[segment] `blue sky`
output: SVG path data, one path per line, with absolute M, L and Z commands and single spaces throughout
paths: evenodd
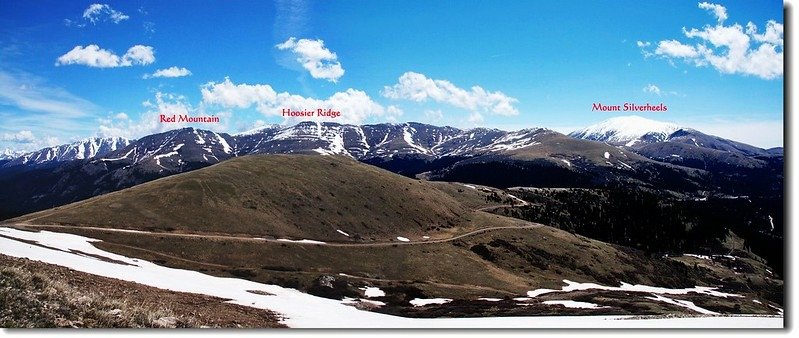
M 764 147 L 782 146 L 783 100 L 782 51 L 782 2 L 613 1 L 596 4 L 583 2 L 407 1 L 234 1 L 174 2 L 154 1 L 0 1 L 0 120 L 0 149 L 28 150 L 91 136 L 121 136 L 133 138 L 183 126 L 156 121 L 159 114 L 219 115 L 221 123 L 192 126 L 234 133 L 266 124 L 298 122 L 279 115 L 282 108 L 301 109 L 333 108 L 343 115 L 331 122 L 368 123 L 415 121 L 466 128 L 478 126 L 514 129 L 542 126 L 565 132 L 632 112 L 592 112 L 592 104 L 665 104 L 669 111 L 634 113 L 643 117 L 676 123 Z

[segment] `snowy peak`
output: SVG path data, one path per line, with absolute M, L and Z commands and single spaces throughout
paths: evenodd
M 114 163 L 132 165 L 137 164 L 150 171 L 181 171 L 187 168 L 197 167 L 219 162 L 235 156 L 235 148 L 230 144 L 235 144 L 233 138 L 226 134 L 192 128 L 183 128 L 162 133 L 150 135 L 142 138 L 122 149 L 109 153 L 94 162 L 109 164 Z
M 72 143 L 40 149 L 40 150 L 19 155 L 10 162 L 5 164 L 5 166 L 36 164 L 43 164 L 51 162 L 62 162 L 66 161 L 90 159 L 110 153 L 129 145 L 132 141 L 122 138 L 100 138 L 94 137 Z
M 675 124 L 652 120 L 637 116 L 625 116 L 623 117 L 614 117 L 599 123 L 570 133 L 569 136 L 582 139 L 604 142 L 614 145 L 619 145 L 632 146 L 638 143 L 646 143 L 661 142 L 667 140 L 671 134 L 683 128 Z
M 2 151 L 0 151 L 0 160 L 11 160 L 24 154 L 24 152 L 15 151 L 6 148 Z
M 350 125 L 325 122 L 302 122 L 295 125 L 279 128 L 270 127 L 236 135 L 237 155 L 243 155 L 261 153 L 315 153 L 327 155 L 343 155 L 360 159 L 365 158 L 411 154 L 434 157 L 438 155 L 433 148 L 457 135 L 462 131 L 451 127 L 439 127 L 417 123 L 362 125 Z

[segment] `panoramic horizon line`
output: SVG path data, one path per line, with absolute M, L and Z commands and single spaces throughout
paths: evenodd
M 389 122 L 369 124 L 352 124 L 324 121 L 318 121 L 306 120 L 291 124 L 271 124 L 236 133 L 218 132 L 208 129 L 204 129 L 192 126 L 178 127 L 160 132 L 145 135 L 138 138 L 127 138 L 119 136 L 99 137 L 101 136 L 92 136 L 69 142 L 43 147 L 35 150 L 27 151 L 14 151 L 6 148 L 6 153 L 17 154 L 16 156 L 22 156 L 50 148 L 54 148 L 83 142 L 95 139 L 123 139 L 131 142 L 140 140 L 145 137 L 187 129 L 198 130 L 219 134 L 224 134 L 233 137 L 242 136 L 272 127 L 283 128 L 290 128 L 305 123 L 313 123 L 318 125 L 331 124 L 342 126 L 355 126 L 359 127 L 368 126 L 390 125 L 395 126 L 399 125 L 418 124 L 443 128 L 450 128 L 462 131 L 466 131 L 482 129 L 489 130 L 496 130 L 511 133 L 531 129 L 545 130 L 574 138 L 571 134 L 580 130 L 583 130 L 615 118 L 631 117 L 635 117 L 661 123 L 671 123 L 678 127 L 675 132 L 682 130 L 691 130 L 705 134 L 703 132 L 693 128 L 681 126 L 675 123 L 648 119 L 637 115 L 627 115 L 606 119 L 602 121 L 573 131 L 568 133 L 563 133 L 553 129 L 545 127 L 530 127 L 511 130 L 496 128 L 483 127 L 465 128 L 460 128 L 447 125 L 438 125 L 427 123 L 411 121 L 401 122 Z M 710 134 L 706 135 L 744 144 L 766 150 L 773 149 L 781 149 L 785 146 L 769 147 L 762 147 Z M 588 141 L 600 142 L 595 140 L 582 139 Z

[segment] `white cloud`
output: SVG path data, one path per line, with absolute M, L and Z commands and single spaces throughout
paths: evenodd
M 783 46 L 784 42 L 783 37 L 783 33 L 784 29 L 783 25 L 773 20 L 768 20 L 766 28 L 766 32 L 763 34 L 757 34 L 757 26 L 750 21 L 747 25 L 747 34 L 751 35 L 756 41 L 762 42 L 769 43 L 774 45 Z
M 645 57 L 658 55 L 670 61 L 674 59 L 681 59 L 688 63 L 699 67 L 710 66 L 724 74 L 734 74 L 753 75 L 763 79 L 774 79 L 783 76 L 783 25 L 773 20 L 767 21 L 765 33 L 759 34 L 756 25 L 751 22 L 747 23 L 746 30 L 738 23 L 726 26 L 722 23 L 727 19 L 726 8 L 720 5 L 702 2 L 698 4 L 700 8 L 711 10 L 718 19 L 718 24 L 714 26 L 706 25 L 700 29 L 695 28 L 689 29 L 683 28 L 683 33 L 687 38 L 699 40 L 693 44 L 684 43 L 674 39 L 659 41 L 654 54 L 647 50 L 648 45 L 639 44 Z
M 140 45 L 136 45 L 130 48 L 129 48 L 125 55 L 123 55 L 120 66 L 141 65 L 145 65 L 152 64 L 155 60 L 153 47 L 149 46 Z
M 230 124 L 232 113 L 228 111 L 223 111 L 210 113 L 206 111 L 202 105 L 196 107 L 189 103 L 186 97 L 170 93 L 159 92 L 155 93 L 155 104 L 148 100 L 142 103 L 146 110 L 140 114 L 137 120 L 127 118 L 120 118 L 120 113 L 112 117 L 98 119 L 99 125 L 96 134 L 101 137 L 116 137 L 135 138 L 179 128 L 198 125 L 184 122 L 166 123 L 160 122 L 160 115 L 165 115 L 216 116 L 220 118 L 220 123 L 204 123 L 200 128 L 221 132 L 227 131 Z
M 122 112 L 120 112 L 114 116 L 115 119 L 120 120 L 127 120 L 129 117 L 126 113 Z
M 95 24 L 100 21 L 111 21 L 117 24 L 122 21 L 129 19 L 129 16 L 119 11 L 113 9 L 110 5 L 104 4 L 95 4 L 90 5 L 84 12 L 82 17 L 87 20 L 93 24 Z
M 472 112 L 467 119 L 468 122 L 476 125 L 482 123 L 484 120 L 483 116 L 480 113 L 476 112 Z
M 134 65 L 147 65 L 155 62 L 154 50 L 152 46 L 137 45 L 130 47 L 126 53 L 121 57 L 116 55 L 112 51 L 103 49 L 97 45 L 92 44 L 85 47 L 79 45 L 57 59 L 55 66 L 76 64 L 99 68 L 103 68 L 126 67 Z
M 385 116 L 387 121 L 392 122 L 397 122 L 400 117 L 404 114 L 404 111 L 398 107 L 393 105 L 391 105 L 386 108 L 386 112 Z
M 651 45 L 651 43 L 647 41 L 637 41 L 636 43 L 638 47 L 647 47 Z
M 345 72 L 337 58 L 335 53 L 324 47 L 323 40 L 296 39 L 294 36 L 284 42 L 275 46 L 280 50 L 290 50 L 297 56 L 297 60 L 305 69 L 309 71 L 312 77 L 318 79 L 324 79 L 335 83 Z
M 38 150 L 43 148 L 61 144 L 60 140 L 56 137 L 48 136 L 37 137 L 31 130 L 21 130 L 17 132 L 7 133 L 0 134 L 0 144 L 6 146 L 4 151 L 0 152 L 5 154 L 14 153 L 21 153 Z
M 32 143 L 36 141 L 36 138 L 30 130 L 22 130 L 16 133 L 10 133 L 5 133 L 0 136 L 0 141 L 10 142 L 17 143 Z
M 391 86 L 385 86 L 382 92 L 383 96 L 392 99 L 404 99 L 419 102 L 433 101 L 448 104 L 475 112 L 480 111 L 506 116 L 518 115 L 519 111 L 513 106 L 518 100 L 498 91 L 490 92 L 479 86 L 474 86 L 469 90 L 462 89 L 445 80 L 436 80 L 428 78 L 425 75 L 413 72 L 406 72 L 399 78 L 398 83 Z
M 670 57 L 687 58 L 692 58 L 698 56 L 699 54 L 693 46 L 685 45 L 676 40 L 665 40 L 659 42 L 657 49 L 655 50 L 655 54 L 662 55 Z
M 85 132 L 93 128 L 90 123 L 91 116 L 98 111 L 98 107 L 89 101 L 76 96 L 61 88 L 49 85 L 45 80 L 30 74 L 22 72 L 11 72 L 0 69 L 0 118 L 3 122 L 0 126 L 0 148 L 7 147 L 20 151 L 27 151 L 39 149 L 43 147 L 60 144 L 58 138 Z M 31 140 L 32 135 L 36 136 L 33 142 L 26 142 Z
M 53 118 L 78 118 L 83 117 L 96 110 L 96 106 L 87 100 L 77 97 L 61 88 L 48 86 L 42 80 L 23 73 L 12 73 L 0 70 L 0 104 L 15 106 L 21 110 L 48 114 Z
M 706 2 L 698 3 L 699 8 L 708 10 L 713 12 L 713 13 L 717 18 L 719 25 L 728 18 L 726 8 L 720 5 Z
M 430 123 L 434 123 L 439 122 L 443 120 L 443 113 L 440 109 L 438 110 L 428 110 L 424 111 L 424 116 L 426 121 Z
M 270 85 L 260 84 L 251 85 L 249 84 L 235 84 L 226 77 L 222 83 L 209 82 L 202 86 L 201 91 L 204 102 L 230 108 L 247 108 L 256 105 L 256 106 L 271 102 L 275 102 L 277 98 L 277 94 Z
M 657 95 L 660 96 L 661 94 L 661 89 L 657 86 L 653 84 L 649 84 L 643 88 L 643 91 L 648 93 L 652 93 Z
M 253 107 L 266 116 L 282 116 L 282 109 L 299 110 L 333 109 L 340 112 L 341 116 L 336 118 L 322 117 L 302 118 L 286 118 L 287 121 L 312 120 L 322 120 L 334 122 L 360 124 L 367 119 L 374 116 L 399 116 L 399 108 L 390 108 L 390 111 L 374 101 L 363 91 L 352 89 L 336 93 L 325 99 L 310 98 L 285 92 L 277 92 L 268 84 L 234 84 L 228 77 L 221 83 L 209 82 L 202 86 L 202 103 L 209 106 L 213 105 L 225 108 L 237 108 L 241 109 Z
M 177 66 L 173 66 L 165 69 L 160 69 L 151 74 L 146 74 L 142 77 L 145 79 L 154 78 L 172 78 L 188 76 L 192 75 L 191 71 L 183 67 L 179 68 Z

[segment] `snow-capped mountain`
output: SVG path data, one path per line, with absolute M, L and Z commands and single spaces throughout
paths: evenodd
M 0 160 L 10 160 L 15 158 L 25 153 L 24 152 L 16 151 L 11 150 L 7 148 L 2 151 L 0 151 Z
M 667 140 L 671 134 L 683 128 L 673 123 L 663 122 L 652 120 L 637 116 L 625 116 L 611 118 L 594 125 L 572 132 L 569 136 L 582 139 L 604 142 L 614 145 L 622 145 L 630 147 L 640 143 L 661 142 Z
M 161 172 L 159 171 L 178 172 L 193 169 L 226 160 L 236 155 L 231 136 L 214 132 L 192 128 L 184 128 L 147 136 L 132 143 L 125 147 L 96 158 L 92 163 L 99 165 L 116 167 L 123 164 L 123 168 L 131 168 L 135 166 L 140 170 Z
M 781 156 L 762 149 L 704 134 L 691 129 L 679 129 L 666 135 L 674 126 L 649 123 L 660 128 L 619 128 L 597 127 L 583 135 L 604 135 L 606 139 L 624 143 L 616 145 L 571 137 L 547 129 L 535 128 L 514 131 L 480 128 L 466 130 L 415 123 L 360 125 L 345 125 L 334 123 L 303 122 L 292 126 L 271 125 L 234 135 L 192 128 L 184 128 L 146 136 L 134 141 L 119 139 L 95 139 L 39 150 L 0 164 L 0 196 L 8 197 L 0 213 L 16 215 L 61 205 L 137 185 L 152 180 L 209 166 L 237 156 L 264 154 L 314 154 L 347 156 L 406 176 L 448 181 L 467 182 L 500 187 L 520 186 L 589 187 L 606 183 L 631 182 L 658 188 L 692 191 L 700 188 L 710 189 L 708 181 L 693 168 L 737 178 L 741 174 L 778 180 L 783 161 Z M 779 191 L 779 184 L 766 183 L 752 186 Z M 624 145 L 635 140 L 639 140 L 629 148 Z
M 531 135 L 545 129 L 529 129 L 513 132 L 481 128 L 463 130 L 447 126 L 441 127 L 412 122 L 399 124 L 345 125 L 333 123 L 303 122 L 296 125 L 287 127 L 271 126 L 240 134 L 234 135 L 238 155 L 282 153 L 304 153 L 335 154 L 349 156 L 361 160 L 365 159 L 401 156 L 411 156 L 427 158 L 437 158 L 447 156 L 464 156 L 492 152 L 507 151 L 534 145 Z
M 757 147 L 711 135 L 706 134 L 692 128 L 682 127 L 675 124 L 651 120 L 636 116 L 626 116 L 613 118 L 571 133 L 570 137 L 597 141 L 632 150 L 641 155 L 660 162 L 665 162 L 693 168 L 719 170 L 737 170 L 743 168 L 760 168 L 772 166 L 770 157 L 779 155 Z
M 9 166 L 32 164 L 42 164 L 52 162 L 63 162 L 67 161 L 89 159 L 109 153 L 126 146 L 132 142 L 124 138 L 100 138 L 94 137 L 67 144 L 45 148 L 39 150 L 18 155 L 4 165 Z

